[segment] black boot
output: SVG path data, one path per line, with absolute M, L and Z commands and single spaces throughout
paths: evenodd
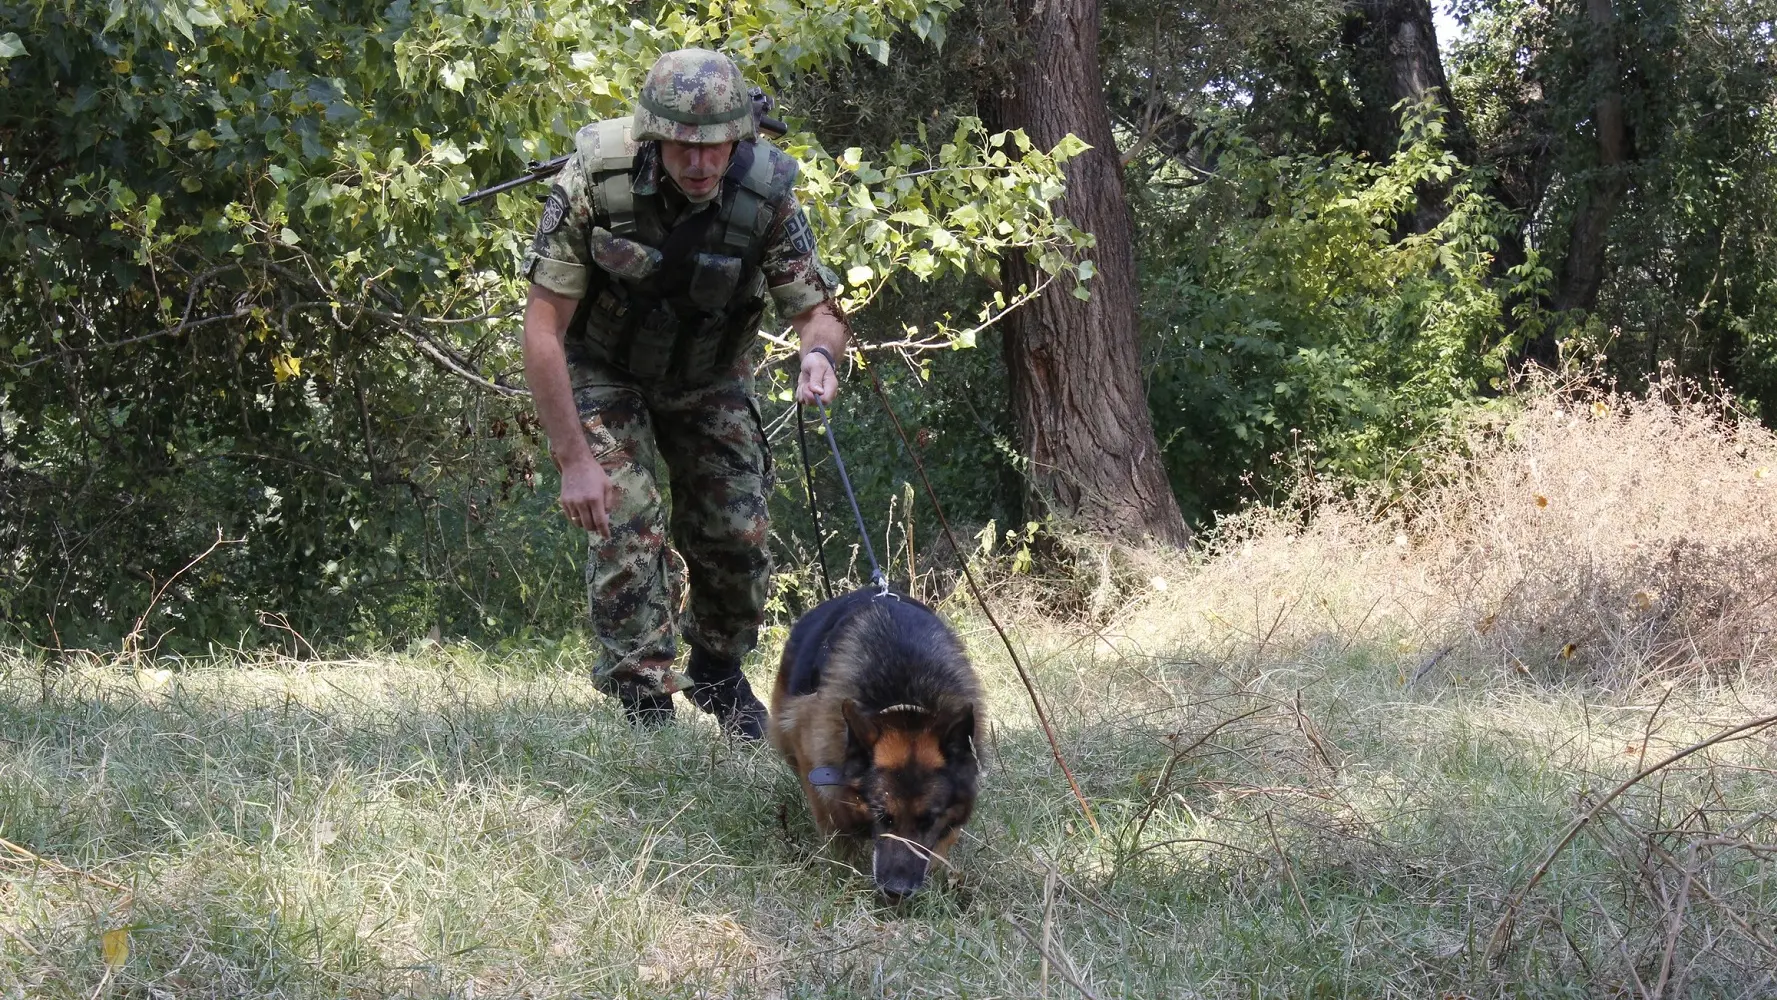
M 715 716 L 723 730 L 750 741 L 763 739 L 767 711 L 754 695 L 737 659 L 717 656 L 693 644 L 686 672 L 693 683 L 687 694 L 700 709 Z
M 623 708 L 626 719 L 637 728 L 659 728 L 670 724 L 675 716 L 675 708 L 670 693 L 645 692 L 636 685 L 624 683 L 619 686 L 617 696 Z

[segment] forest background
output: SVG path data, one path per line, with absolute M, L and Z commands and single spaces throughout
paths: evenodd
M 243 645 L 381 646 L 434 633 L 485 642 L 552 640 L 583 617 L 582 542 L 557 516 L 547 451 L 517 378 L 518 262 L 537 212 L 531 188 L 465 209 L 454 198 L 567 149 L 579 124 L 622 113 L 656 54 L 689 43 L 725 49 L 778 98 L 824 257 L 841 273 L 867 369 L 853 370 L 835 420 L 859 496 L 895 576 L 933 564 L 931 511 L 869 380 L 877 372 L 951 516 L 982 547 L 1024 556 L 1070 526 L 1177 541 L 1309 476 L 1386 486 L 1412 474 L 1424 440 L 1473 407 L 1496 406 L 1524 367 L 1579 364 L 1630 391 L 1671 373 L 1719 382 L 1755 414 L 1777 404 L 1777 12 L 1767 0 L 1464 0 L 1436 24 L 1428 0 L 1157 2 L 624 3 L 587 0 L 399 0 L 385 5 L 275 0 L 32 0 L 0 6 L 0 621 L 14 638 L 54 648 L 154 642 L 164 653 Z M 760 371 L 779 474 L 773 509 L 785 611 L 811 595 L 813 543 L 779 345 L 766 343 Z M 830 468 L 819 469 L 832 559 L 858 559 Z

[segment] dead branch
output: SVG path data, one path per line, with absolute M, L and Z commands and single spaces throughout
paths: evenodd
M 1509 947 L 1516 915 L 1524 900 L 1548 872 L 1559 855 L 1597 814 L 1626 791 L 1646 778 L 1693 754 L 1727 741 L 1746 737 L 1757 731 L 1777 723 L 1777 715 L 1768 715 L 1724 730 L 1705 740 L 1691 745 L 1642 770 L 1613 789 L 1600 800 L 1577 817 L 1551 847 L 1526 884 L 1510 897 L 1490 939 L 1486 954 L 1489 962 L 1497 962 Z

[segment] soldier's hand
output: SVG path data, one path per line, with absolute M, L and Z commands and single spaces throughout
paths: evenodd
M 608 539 L 611 533 L 609 519 L 610 513 L 616 502 L 616 487 L 599 463 L 589 456 L 588 460 L 561 468 L 561 505 L 570 522 L 585 530 L 594 532 Z
M 833 365 L 822 351 L 809 351 L 801 358 L 801 366 L 796 395 L 799 404 L 812 404 L 818 397 L 821 402 L 830 406 L 836 397 L 838 381 Z

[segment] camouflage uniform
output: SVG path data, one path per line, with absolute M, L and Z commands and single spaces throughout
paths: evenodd
M 608 693 L 662 694 L 685 688 L 687 679 L 670 671 L 676 652 L 674 612 L 665 544 L 669 536 L 687 564 L 690 602 L 681 629 L 692 646 L 734 662 L 755 646 L 769 579 L 766 499 L 771 473 L 769 451 L 750 377 L 750 349 L 767 292 L 781 316 L 793 316 L 831 297 L 838 281 L 816 258 L 805 214 L 791 192 L 798 165 L 792 158 L 754 136 L 749 98 L 746 119 L 687 126 L 660 116 L 660 95 L 680 86 L 699 102 L 690 116 L 720 117 L 743 82 L 724 56 L 689 49 L 664 56 L 650 74 L 634 118 L 590 124 L 576 135 L 576 152 L 556 179 L 524 267 L 527 278 L 552 292 L 582 301 L 566 341 L 570 380 L 589 446 L 618 489 L 609 539 L 591 535 L 586 573 L 591 615 L 600 646 L 593 678 Z M 728 173 L 714 199 L 693 204 L 665 174 L 657 141 L 635 138 L 661 135 L 695 142 L 738 140 Z M 700 234 L 680 265 L 661 251 L 681 232 Z M 670 520 L 656 478 L 657 459 L 666 466 L 671 486 Z

